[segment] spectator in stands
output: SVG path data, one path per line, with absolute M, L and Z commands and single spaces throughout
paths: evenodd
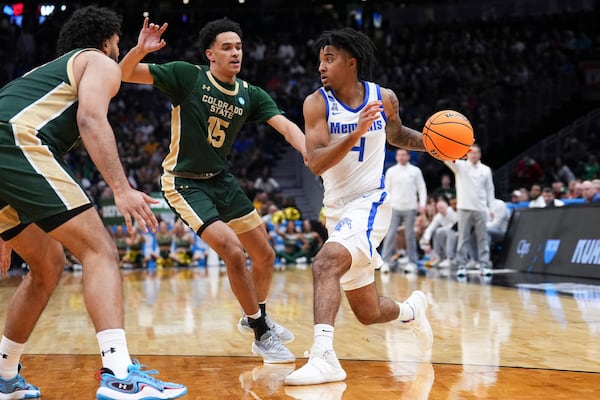
M 551 172 L 554 181 L 558 181 L 562 182 L 567 186 L 571 181 L 575 180 L 575 175 L 572 171 L 570 167 L 564 163 L 562 157 L 556 157 L 554 161 L 554 165 Z
M 255 180 L 254 187 L 256 190 L 263 191 L 269 196 L 271 196 L 276 192 L 280 191 L 280 187 L 279 183 L 276 179 L 272 177 L 271 173 L 271 169 L 268 165 L 264 165 L 261 175 Z
M 575 199 L 582 199 L 583 197 L 583 185 L 581 180 L 580 179 L 576 179 L 576 180 L 570 182 L 569 187 L 570 194 L 570 198 Z
M 541 184 L 537 183 L 534 183 L 531 187 L 529 193 L 530 197 L 530 201 L 529 202 L 528 207 L 533 208 L 541 208 L 546 206 L 546 204 L 542 196 L 542 188 Z
M 117 248 L 119 258 L 121 267 L 123 262 L 124 261 L 128 246 L 127 241 L 127 234 L 124 225 L 120 224 L 114 227 L 114 230 L 110 228 L 107 228 L 110 235 L 111 235 L 114 242 Z
M 514 206 L 520 205 L 518 204 L 521 203 L 521 197 L 522 195 L 520 190 L 514 190 L 511 194 L 511 204 Z
M 444 196 L 440 196 L 436 203 L 436 208 L 437 212 L 425 231 L 422 238 L 419 243 L 423 247 L 431 245 L 433 239 L 433 247 L 434 257 L 438 260 L 432 260 L 431 265 L 443 268 L 450 268 L 455 259 L 456 255 L 458 234 L 457 230 L 458 214 L 449 206 L 448 202 Z
M 268 225 L 270 228 L 274 228 L 279 224 L 275 222 L 273 217 L 275 213 L 280 212 L 279 207 L 275 204 L 271 202 L 267 205 L 267 212 L 261 217 L 264 223 Z
M 314 257 L 323 244 L 322 236 L 313 228 L 313 222 L 307 218 L 302 221 L 302 229 L 300 238 L 302 242 L 302 249 L 306 255 L 308 262 L 311 262 Z
M 299 209 L 296 204 L 295 198 L 292 196 L 285 196 L 283 200 L 283 210 L 284 216 L 286 220 L 298 221 L 298 220 L 302 219 L 302 215 Z
M 454 172 L 457 192 L 458 222 L 458 243 L 457 254 L 458 270 L 456 275 L 460 278 L 464 278 L 466 274 L 469 241 L 472 233 L 475 234 L 480 272 L 484 275 L 491 275 L 489 246 L 488 242 L 486 224 L 489 212 L 495 199 L 494 186 L 491 169 L 480 161 L 481 157 L 481 149 L 477 144 L 473 144 L 467 155 L 467 160 L 446 161 L 445 164 Z
M 253 205 L 259 214 L 262 214 L 265 206 L 269 203 L 269 197 L 267 193 L 261 190 L 257 190 L 255 195 L 253 199 Z
M 289 220 L 285 223 L 285 230 L 279 234 L 283 237 L 283 251 L 280 251 L 277 255 L 280 259 L 288 265 L 291 264 L 306 264 L 307 260 L 307 253 L 302 248 L 302 236 L 296 228 L 295 221 Z
M 144 249 L 145 239 L 139 228 L 135 225 L 130 231 L 129 229 L 126 239 L 127 247 L 127 251 L 123 259 L 122 268 L 139 268 L 143 266 L 144 258 Z
M 586 203 L 600 203 L 600 193 L 598 189 L 598 184 L 593 184 L 591 180 L 586 180 L 582 182 L 582 188 L 583 198 Z
M 567 193 L 567 189 L 565 184 L 561 181 L 553 181 L 551 187 L 552 191 L 554 194 L 555 198 L 560 198 Z
M 172 229 L 166 221 L 160 221 L 158 230 L 154 233 L 154 242 L 150 248 L 148 253 L 145 257 L 146 263 L 149 266 L 153 264 L 159 268 L 168 268 L 173 266 L 174 262 L 171 256 L 174 235 Z
M 530 190 L 525 187 L 520 187 L 518 190 L 520 194 L 520 199 L 519 197 L 520 202 L 523 202 L 528 203 L 530 200 L 530 196 L 529 191 Z
M 488 240 L 490 248 L 490 252 L 493 253 L 493 251 L 498 245 L 502 243 L 507 230 L 510 218 L 510 213 L 504 201 L 497 198 L 493 200 L 490 212 L 490 217 L 486 224 L 486 228 L 488 236 Z
M 446 173 L 442 173 L 440 180 L 440 186 L 435 189 L 431 192 L 431 196 L 432 196 L 437 200 L 439 200 L 439 196 L 444 196 L 448 200 L 456 196 L 456 188 L 452 184 L 451 176 Z
M 243 58 L 241 26 L 234 21 L 224 18 L 208 22 L 200 32 L 200 47 L 209 64 L 200 66 L 184 61 L 146 64 L 140 62 L 148 54 L 159 50 L 167 44 L 161 37 L 168 26 L 152 24 L 145 18 L 137 43 L 121 61 L 122 79 L 127 82 L 153 84 L 166 94 L 174 105 L 170 152 L 164 160 L 161 187 L 166 201 L 184 220 L 225 262 L 232 289 L 244 312 L 238 326 L 241 331 L 254 335 L 253 352 L 268 362 L 282 363 L 295 361 L 295 356 L 281 343 L 293 340 L 294 336 L 290 331 L 275 323 L 266 313 L 266 301 L 271 283 L 275 256 L 260 216 L 232 173 L 228 161 L 234 141 L 247 120 L 265 122 L 274 128 L 302 155 L 306 156 L 305 136 L 299 127 L 283 115 L 272 98 L 262 89 L 238 78 Z M 252 274 L 246 266 L 246 251 L 252 261 Z
M 581 171 L 580 175 L 583 180 L 591 180 L 600 177 L 600 164 L 596 155 L 591 153 L 589 153 L 585 162 L 582 163 L 581 167 Z
M 426 229 L 433 219 L 437 212 L 436 207 L 436 199 L 432 196 L 428 196 L 424 212 L 417 215 L 415 223 L 415 238 L 417 242 L 421 240 L 423 236 Z M 398 246 L 399 249 L 406 249 L 405 241 L 401 240 L 405 235 L 398 234 L 399 238 L 398 242 L 400 243 Z M 452 197 L 449 201 L 450 206 L 456 211 L 456 197 Z M 400 229 L 402 232 L 403 228 Z
M 195 240 L 194 235 L 190 228 L 179 218 L 175 222 L 171 234 L 172 234 L 173 246 L 169 256 L 175 266 L 188 267 L 194 262 L 193 257 Z
M 403 222 L 408 261 L 404 268 L 406 273 L 416 272 L 418 259 L 417 246 L 414 229 L 417 214 L 424 212 L 427 199 L 427 190 L 421 169 L 409 163 L 410 155 L 406 149 L 397 149 L 396 154 L 396 164 L 388 169 L 385 174 L 385 187 L 391 198 L 392 212 L 391 222 L 383 243 L 382 258 L 384 263 L 381 268 L 382 272 L 389 272 L 391 260 L 396 251 L 396 237 L 398 228 Z
M 541 196 L 543 200 L 544 203 L 544 207 L 559 207 L 564 206 L 564 202 L 560 200 L 555 198 L 554 192 L 552 188 L 550 187 L 544 187 L 542 190 L 542 194 Z
M 522 157 L 517 164 L 516 170 L 516 174 L 517 178 L 522 185 L 529 186 L 535 183 L 543 180 L 544 175 L 544 171 L 540 164 L 532 157 L 528 153 Z

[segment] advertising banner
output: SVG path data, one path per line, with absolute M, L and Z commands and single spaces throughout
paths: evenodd
M 511 219 L 501 255 L 496 266 L 500 268 L 516 269 L 520 271 L 591 278 L 600 278 L 600 205 L 570 205 L 565 207 L 547 208 L 535 208 L 515 209 Z
M 100 201 L 100 210 L 104 224 L 107 225 L 116 225 L 124 223 L 124 219 L 116 206 L 113 198 L 108 199 L 104 199 Z M 160 202 L 156 204 L 150 204 L 150 207 L 155 215 L 159 216 L 163 219 L 169 221 L 173 221 L 174 215 L 160 192 L 154 192 L 150 195 Z

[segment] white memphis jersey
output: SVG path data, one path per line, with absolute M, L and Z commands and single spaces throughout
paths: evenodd
M 385 130 L 387 118 L 383 110 L 380 117 L 374 121 L 368 132 L 359 139 L 354 147 L 345 156 L 340 162 L 322 174 L 324 186 L 324 206 L 333 206 L 340 201 L 348 201 L 380 188 L 384 188 L 383 173 L 385 156 L 386 136 Z M 378 84 L 370 82 L 363 82 L 365 86 L 365 98 L 361 105 L 353 109 L 339 101 L 332 91 L 320 88 L 320 93 L 324 97 L 327 109 L 326 113 L 330 139 L 331 144 L 341 140 L 356 129 L 360 112 L 369 102 L 381 100 L 381 90 Z

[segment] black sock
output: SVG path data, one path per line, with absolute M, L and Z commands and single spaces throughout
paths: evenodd
M 266 315 L 266 303 L 259 303 L 259 307 L 262 313 L 262 315 Z
M 248 322 L 250 326 L 254 331 L 255 338 L 256 340 L 260 340 L 260 339 L 264 333 L 266 333 L 269 329 L 265 321 L 265 319 L 264 314 L 260 314 L 262 315 L 257 319 L 255 319 L 248 317 Z

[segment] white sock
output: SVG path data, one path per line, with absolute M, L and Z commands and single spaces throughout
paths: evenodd
M 18 343 L 9 339 L 3 335 L 0 341 L 0 376 L 4 379 L 12 379 L 17 375 L 20 358 L 24 350 L 25 343 Z
M 128 368 L 132 363 L 128 350 L 125 332 L 123 329 L 107 329 L 96 334 L 102 358 L 103 367 L 112 370 L 115 376 L 120 379 L 125 378 L 128 374 Z
M 261 310 L 259 309 L 256 313 L 251 315 L 247 315 L 247 317 L 255 320 L 260 318 L 262 314 Z
M 415 317 L 414 310 L 409 304 L 405 303 L 396 302 L 398 305 L 400 310 L 398 320 L 402 321 L 403 322 L 411 322 Z
M 327 350 L 333 350 L 333 346 L 334 328 L 332 325 L 324 324 L 315 324 L 314 327 L 314 344 Z

